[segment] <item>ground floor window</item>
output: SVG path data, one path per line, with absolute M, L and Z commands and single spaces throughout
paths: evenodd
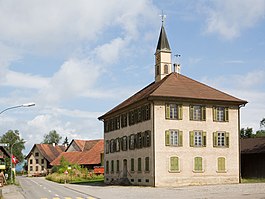
M 138 158 L 138 172 L 141 172 L 142 171 L 141 164 L 141 158 Z
M 217 160 L 217 165 L 218 163 L 217 167 L 217 171 L 220 172 L 225 172 L 226 171 L 225 162 L 225 158 L 223 157 L 218 157 Z
M 170 157 L 170 167 L 169 171 L 172 172 L 179 172 L 179 158 L 177 157 Z
M 135 159 L 131 158 L 131 172 L 134 172 L 135 171 L 134 166 L 134 160 Z
M 203 172 L 203 170 L 202 157 L 195 157 L 194 160 L 194 171 L 197 172 Z
M 149 157 L 146 157 L 145 160 L 145 171 L 148 172 L 150 171 L 150 165 L 149 160 L 150 162 Z

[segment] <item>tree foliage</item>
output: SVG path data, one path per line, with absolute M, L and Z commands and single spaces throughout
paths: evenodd
M 248 127 L 245 129 L 246 128 L 241 128 L 240 133 L 240 137 L 243 138 L 249 138 L 253 137 L 253 129 Z
M 48 133 L 50 134 L 45 134 L 44 137 L 44 139 L 42 143 L 45 144 L 54 144 L 52 143 L 58 144 L 62 138 L 56 131 L 57 130 L 53 130 Z
M 260 121 L 260 125 L 261 129 L 263 127 L 265 127 L 265 118 L 264 118 Z
M 66 136 L 64 141 L 63 144 L 63 145 L 67 145 L 68 147 L 69 144 L 67 136 Z
M 20 162 L 24 159 L 24 157 L 22 151 L 24 148 L 25 150 L 25 140 L 22 138 L 20 138 L 19 132 L 18 130 L 12 131 L 14 130 L 8 130 L 4 135 L 0 136 L 0 143 L 8 143 L 9 145 L 10 146 L 6 148 L 9 153 L 11 153 L 11 145 L 12 147 L 12 154 L 16 157 L 17 157 Z

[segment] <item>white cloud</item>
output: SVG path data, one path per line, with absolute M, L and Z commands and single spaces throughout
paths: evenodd
M 261 119 L 265 117 L 265 106 L 264 102 L 265 96 L 265 71 L 254 71 L 241 75 L 233 75 L 217 77 L 214 77 L 214 79 L 207 77 L 201 81 L 209 85 L 218 89 L 234 96 L 241 99 L 248 101 L 248 103 L 245 107 L 241 109 L 241 121 L 242 127 L 252 127 L 255 131 L 259 129 L 259 123 Z
M 207 25 L 206 30 L 207 33 L 216 33 L 227 39 L 232 39 L 239 36 L 242 30 L 253 27 L 257 22 L 264 18 L 265 14 L 265 0 L 251 0 L 253 1 L 245 0 L 216 0 L 218 1 L 213 1 L 201 4 L 201 11 L 205 13 L 207 17 L 206 21 Z
M 223 62 L 226 64 L 242 64 L 245 62 L 241 60 L 228 60 Z

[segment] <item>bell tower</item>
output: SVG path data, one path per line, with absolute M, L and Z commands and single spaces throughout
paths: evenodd
M 166 33 L 165 31 L 163 22 L 164 22 L 165 15 L 162 15 L 162 24 L 158 42 L 155 54 L 155 82 L 157 82 L 159 81 L 172 72 L 171 54 L 171 50 L 169 44 Z

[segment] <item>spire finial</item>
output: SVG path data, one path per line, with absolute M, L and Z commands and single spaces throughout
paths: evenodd
M 162 9 L 162 14 L 158 16 L 162 17 L 161 18 L 162 24 L 163 25 L 166 18 L 166 14 L 165 16 L 163 11 Z

